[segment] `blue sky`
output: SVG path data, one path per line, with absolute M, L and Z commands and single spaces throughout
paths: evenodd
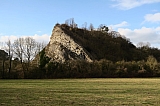
M 23 37 L 30 36 L 34 38 L 39 41 L 43 41 L 48 42 L 53 28 L 56 23 L 64 23 L 68 19 L 73 18 L 80 28 L 86 21 L 88 26 L 91 22 L 96 29 L 100 24 L 104 24 L 108 26 L 112 30 L 118 31 L 121 34 L 125 36 L 130 39 L 130 41 L 136 45 L 139 42 L 150 42 L 151 46 L 160 48 L 160 0 L 0 0 L 0 42 L 3 42 L 9 39 L 14 40 L 19 37 Z

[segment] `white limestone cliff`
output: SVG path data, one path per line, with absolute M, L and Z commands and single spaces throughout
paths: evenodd
M 45 55 L 49 57 L 50 59 L 51 57 L 51 61 L 55 61 L 63 63 L 64 62 L 68 60 L 84 60 L 90 62 L 92 62 L 91 58 L 89 56 L 85 51 L 82 46 L 81 46 L 77 43 L 68 35 L 63 31 L 60 25 L 56 25 L 53 30 L 51 35 L 49 44 L 46 46 L 45 51 Z

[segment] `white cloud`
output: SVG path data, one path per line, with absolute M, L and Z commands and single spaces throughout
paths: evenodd
M 110 0 L 117 3 L 115 4 L 113 4 L 112 7 L 114 7 L 124 10 L 128 10 L 142 5 L 147 4 L 155 3 L 160 2 L 160 0 Z
M 5 35 L 0 35 L 0 42 L 3 42 L 4 43 L 8 41 L 9 40 L 13 41 L 12 42 L 18 38 L 18 36 L 13 35 L 9 36 Z
M 18 38 L 22 37 L 23 38 L 27 37 L 31 37 L 37 41 L 40 42 L 44 42 L 48 43 L 50 38 L 50 36 L 46 34 L 40 35 L 36 34 L 34 35 L 29 36 L 25 35 L 19 36 L 13 35 L 7 36 L 9 35 L 0 35 L 0 42 L 3 42 L 4 43 L 8 41 L 9 40 L 11 40 L 11 42 L 15 42 L 13 41 L 16 40 Z
M 111 27 L 113 29 L 120 28 L 128 26 L 128 23 L 125 21 L 122 22 L 118 24 L 113 25 L 109 25 L 109 27 Z
M 132 41 L 135 45 L 140 42 L 150 42 L 151 44 L 151 46 L 155 46 L 155 44 L 157 48 L 157 45 L 159 49 L 160 47 L 160 27 L 155 28 L 151 28 L 143 27 L 139 29 L 130 30 L 132 29 L 123 28 L 119 28 L 118 31 L 121 35 L 124 35 L 131 40 L 131 43 Z
M 160 27 L 158 27 L 154 30 L 157 31 L 158 34 L 160 34 Z
M 153 23 L 160 22 L 160 13 L 157 13 L 153 14 L 149 14 L 145 15 L 144 19 L 145 17 L 145 20 L 144 22 L 152 22 Z
M 41 33 L 43 31 L 38 31 L 36 32 Z
M 154 9 L 152 10 L 150 11 L 152 12 L 158 12 L 158 10 Z
M 41 35 L 34 34 L 36 35 L 32 36 L 30 37 L 32 37 L 37 41 L 41 42 L 45 42 L 48 43 L 50 39 L 50 35 L 45 34 Z

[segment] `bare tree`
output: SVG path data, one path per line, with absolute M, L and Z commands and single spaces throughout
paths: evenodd
M 67 19 L 65 22 L 65 24 L 71 27 L 72 28 L 77 28 L 77 24 L 75 23 L 74 18 L 69 18 L 71 19 Z
M 110 34 L 109 35 L 113 37 L 111 38 L 114 38 L 121 37 L 120 33 L 116 31 L 112 31 L 108 33 Z
M 69 21 L 68 18 L 65 22 L 66 25 L 69 26 Z
M 86 30 L 87 30 L 87 23 L 86 21 L 83 25 L 83 29 Z
M 10 74 L 12 66 L 12 62 L 13 52 L 13 45 L 9 39 L 6 43 L 6 51 L 8 52 L 9 66 L 8 68 L 9 72 L 9 77 L 10 79 Z
M 98 29 L 100 30 L 98 31 L 102 31 L 104 33 L 108 33 L 109 29 L 106 25 L 101 24 Z
M 26 39 L 25 37 L 24 43 L 25 41 L 24 52 L 24 57 L 27 58 L 28 63 L 29 62 L 34 59 L 37 54 L 46 46 L 46 43 L 42 42 L 43 43 L 39 42 L 36 42 L 33 38 L 29 37 L 27 37 Z
M 24 43 L 24 38 L 19 38 L 15 40 L 13 44 L 13 51 L 15 55 L 20 61 L 22 64 L 23 60 L 24 55 L 23 57 Z
M 146 42 L 139 42 L 137 45 L 138 48 L 142 48 L 147 49 L 150 47 L 150 43 L 148 42 L 144 43 Z
M 89 30 L 92 31 L 94 30 L 94 27 L 92 23 L 91 23 L 89 27 Z
M 26 37 L 24 40 L 24 46 L 23 44 L 24 47 L 23 52 L 24 56 L 24 60 L 26 60 L 27 64 L 27 68 L 28 66 L 27 70 L 28 69 L 30 65 L 30 61 L 34 58 L 37 52 L 36 53 L 37 49 L 36 42 L 33 38 L 29 37 Z
M 71 18 L 70 21 L 70 27 L 74 28 L 74 23 L 75 25 L 74 18 Z
M 13 46 L 13 50 L 15 57 L 17 57 L 20 61 L 22 69 L 23 75 L 23 77 L 25 77 L 25 73 L 26 71 L 24 63 L 23 62 L 24 56 L 23 52 L 24 54 L 24 38 L 19 38 L 15 40 L 14 41 Z
M 100 24 L 98 28 L 98 31 L 102 31 L 103 30 L 103 26 L 105 25 L 101 24 Z
M 47 44 L 44 42 L 37 42 L 36 47 L 37 45 L 37 54 L 44 49 Z
M 46 44 L 45 42 L 40 43 L 42 42 L 37 42 L 37 53 L 36 58 L 37 58 L 36 62 L 37 68 L 40 64 L 40 52 L 45 48 Z
M 14 52 L 17 57 L 20 61 L 22 65 L 23 71 L 25 74 L 25 71 L 28 71 L 30 67 L 31 62 L 42 49 L 43 47 L 44 49 L 45 43 L 41 43 L 34 41 L 36 40 L 30 37 L 25 37 L 27 38 L 20 38 L 14 41 Z

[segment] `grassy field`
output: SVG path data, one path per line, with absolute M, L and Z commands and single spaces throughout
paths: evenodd
M 51 80 L 0 80 L 0 106 L 72 106 L 70 105 L 76 106 L 80 106 L 78 105 L 85 106 L 129 106 L 156 106 L 160 105 L 160 79 L 53 79 Z

